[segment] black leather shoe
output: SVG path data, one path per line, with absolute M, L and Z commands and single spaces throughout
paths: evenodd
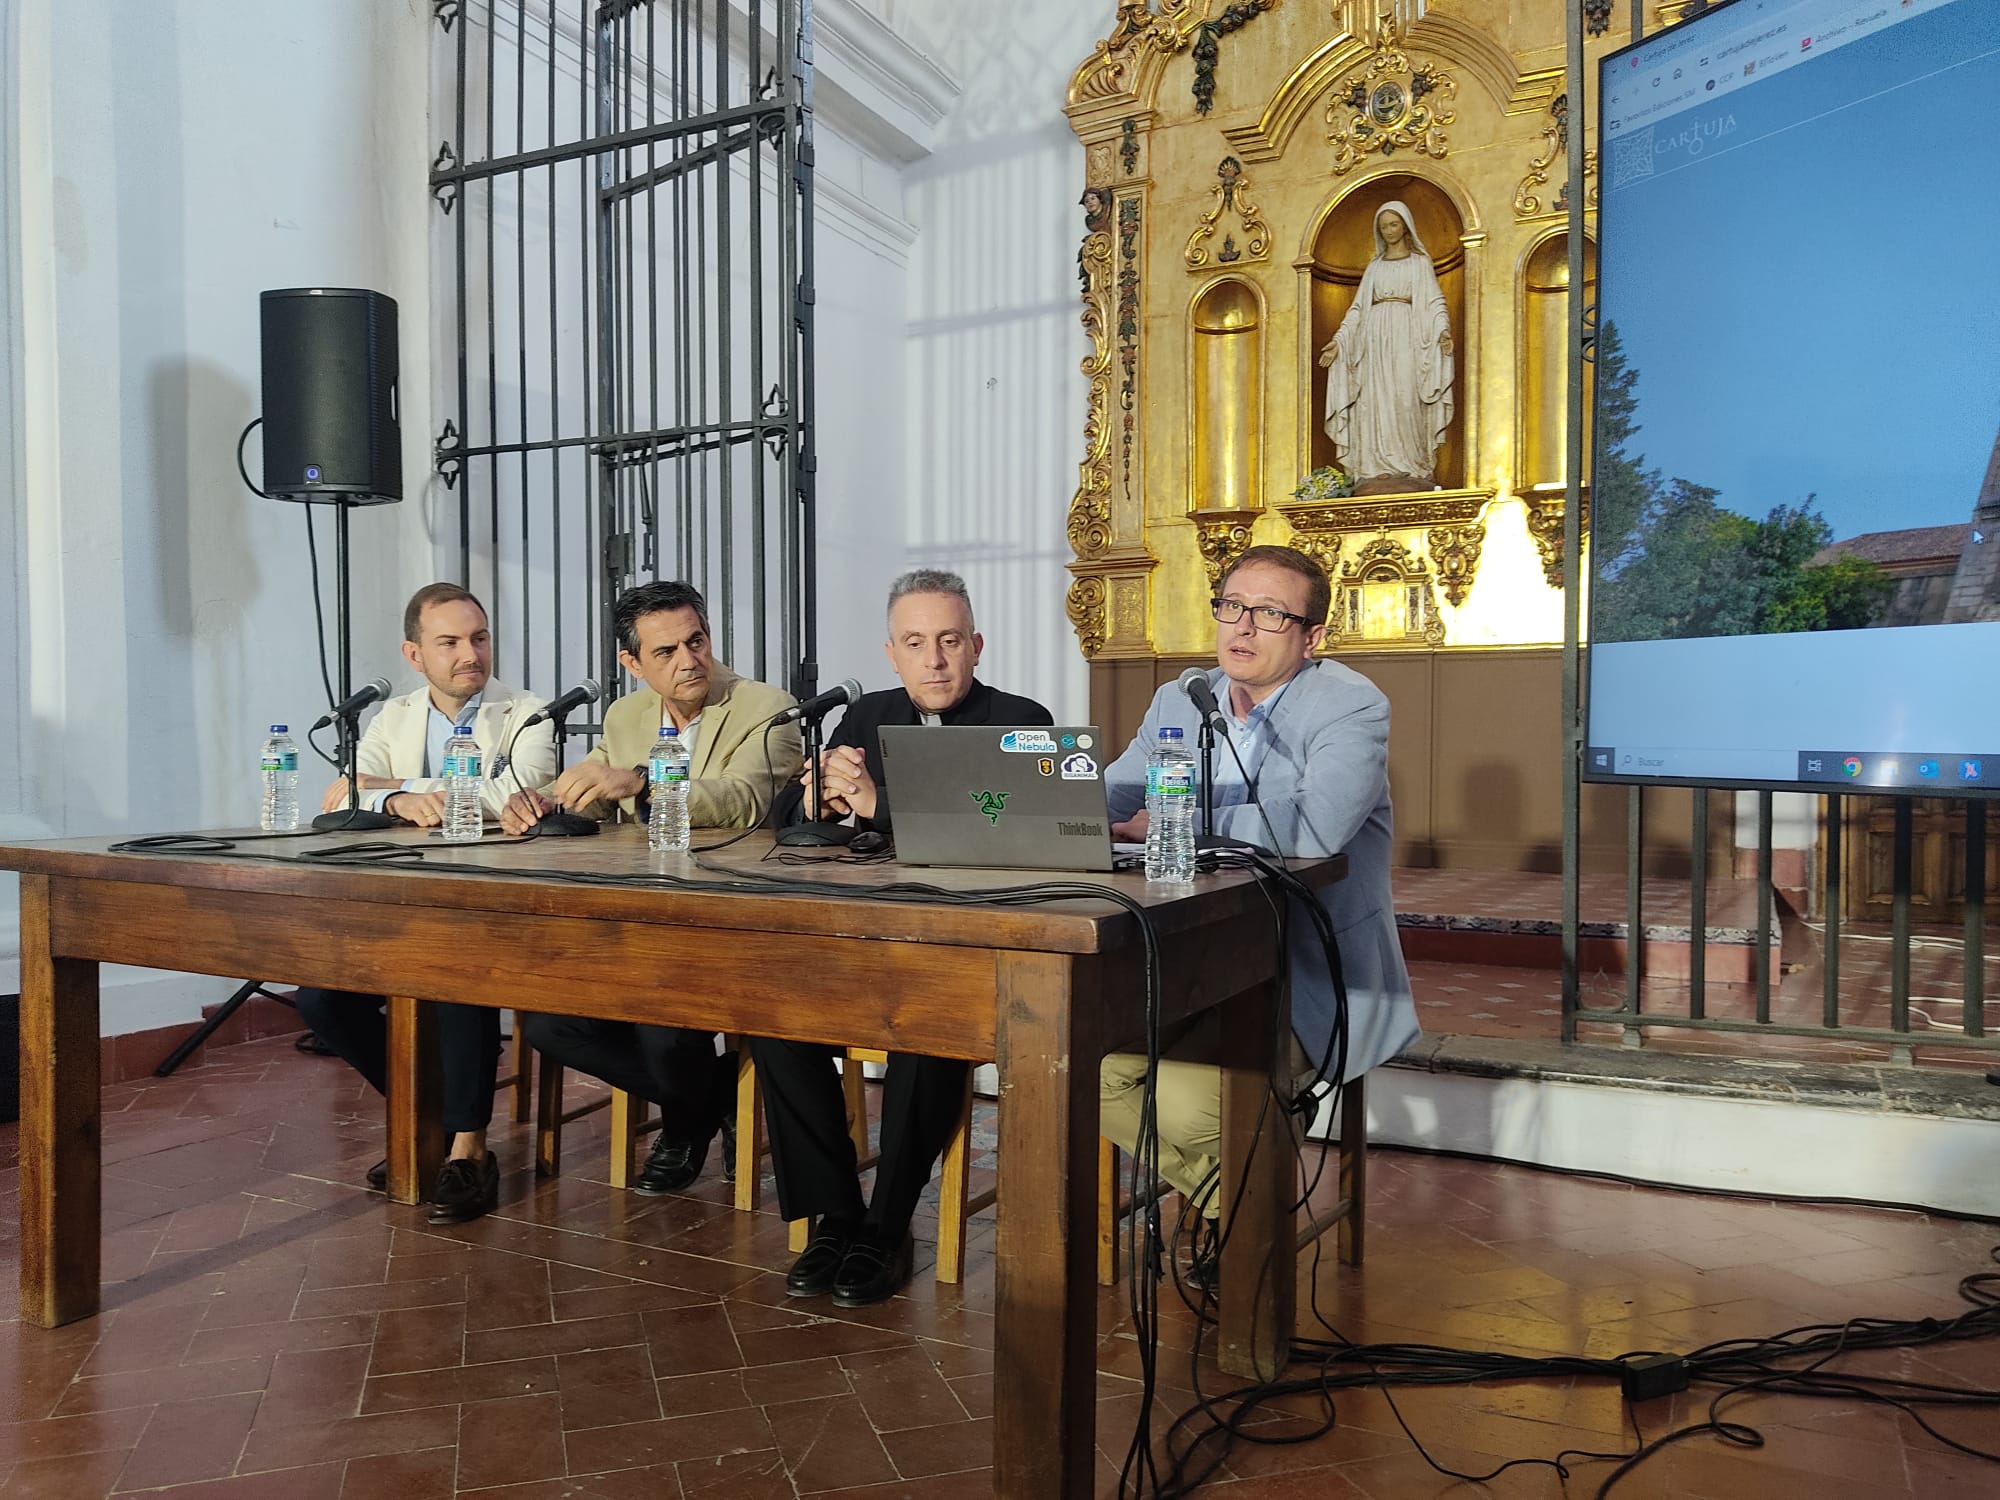
M 689 1142 L 656 1138 L 647 1160 L 634 1182 L 634 1190 L 642 1195 L 657 1196 L 678 1192 L 688 1187 L 700 1176 L 708 1151 L 709 1141 Z
M 496 1156 L 490 1150 L 479 1162 L 469 1158 L 448 1160 L 440 1170 L 428 1217 L 430 1224 L 469 1223 L 497 1208 L 499 1189 L 499 1175 Z
M 847 1224 L 829 1219 L 822 1219 L 806 1248 L 795 1261 L 786 1278 L 787 1296 L 800 1298 L 826 1295 L 834 1290 L 836 1280 L 853 1240 L 853 1232 Z
M 366 1184 L 369 1189 L 378 1192 L 386 1192 L 387 1180 L 387 1164 L 385 1159 L 369 1168 L 365 1177 Z
M 1196 1241 L 1191 1260 L 1182 1277 L 1182 1284 L 1188 1291 L 1212 1296 L 1218 1293 L 1221 1281 L 1219 1235 L 1214 1221 L 1205 1219 L 1196 1233 Z
M 877 1304 L 887 1300 L 910 1281 L 913 1264 L 913 1242 L 906 1230 L 893 1244 L 886 1244 L 878 1237 L 864 1231 L 854 1239 L 834 1278 L 833 1301 L 836 1307 L 858 1308 Z
M 722 1171 L 725 1182 L 733 1185 L 737 1178 L 737 1128 L 733 1110 L 723 1117 L 720 1126 L 722 1153 Z

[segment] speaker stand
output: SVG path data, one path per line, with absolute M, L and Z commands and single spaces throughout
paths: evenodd
M 358 767 L 358 714 L 341 714 L 339 721 L 339 746 L 337 754 L 339 773 L 347 779 L 348 807 L 313 818 L 312 827 L 320 832 L 350 832 L 377 831 L 393 827 L 398 820 L 389 815 L 359 806 Z M 344 702 L 352 695 L 349 539 L 348 527 L 350 502 L 342 498 L 331 501 L 336 509 L 336 588 L 337 702 Z M 306 502 L 310 526 L 310 507 L 315 501 Z

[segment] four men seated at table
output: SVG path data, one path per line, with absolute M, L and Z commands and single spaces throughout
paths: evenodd
M 500 802 L 491 766 L 486 795 L 506 834 L 524 836 L 552 809 L 645 818 L 649 751 L 662 726 L 672 725 L 691 749 L 690 818 L 696 828 L 739 828 L 818 817 L 885 834 L 894 828 L 877 732 L 883 724 L 1051 726 L 1041 703 L 997 691 L 974 677 L 984 647 L 962 579 L 924 568 L 899 577 L 889 594 L 887 655 L 902 685 L 850 705 L 816 764 L 804 766 L 797 727 L 765 728 L 792 698 L 715 662 L 705 601 L 689 584 L 659 581 L 630 588 L 613 608 L 620 663 L 645 685 L 610 706 L 597 747 L 558 777 L 550 734 L 530 732 L 514 750 L 518 790 Z M 1338 938 L 1348 994 L 1344 1077 L 1352 1080 L 1408 1045 L 1419 1033 L 1389 892 L 1388 701 L 1365 677 L 1314 654 L 1325 632 L 1331 585 L 1316 561 L 1289 547 L 1256 546 L 1230 566 L 1215 597 L 1217 667 L 1210 672 L 1228 742 L 1215 759 L 1215 831 L 1292 856 L 1348 855 L 1348 875 L 1320 895 Z M 787 1293 L 857 1308 L 887 1299 L 910 1278 L 912 1214 L 965 1104 L 968 1063 L 892 1053 L 881 1090 L 880 1149 L 873 1190 L 864 1202 L 833 1047 L 761 1037 L 751 1041 L 762 1081 L 781 1213 L 814 1226 L 787 1278 Z M 388 812 L 428 826 L 441 820 L 440 784 L 428 779 L 455 718 L 476 711 L 475 733 L 491 759 L 539 702 L 492 683 L 485 613 L 464 589 L 435 583 L 410 601 L 404 653 L 430 686 L 385 706 L 362 741 L 361 786 Z M 663 1126 L 636 1184 L 641 1193 L 671 1193 L 692 1184 L 732 1109 L 734 1058 L 718 1056 L 713 1032 L 537 1014 L 520 1018 L 534 1048 L 657 1105 Z M 441 1005 L 445 1122 L 454 1144 L 433 1198 L 432 1221 L 454 1222 L 493 1208 L 498 1168 L 485 1144 L 499 1044 L 495 1010 Z M 1213 1219 L 1221 1126 L 1221 1078 L 1214 1013 L 1164 1039 L 1156 1095 L 1161 1174 Z M 1288 1103 L 1336 1061 L 1337 1002 L 1314 926 L 1293 914 Z M 1114 837 L 1143 842 L 1145 763 L 1161 726 L 1179 726 L 1192 741 L 1199 715 L 1176 683 L 1160 687 L 1133 742 L 1105 774 Z M 300 1011 L 322 1037 L 381 1090 L 385 1047 L 380 998 L 302 990 Z M 1140 1130 L 1145 1057 L 1121 1051 L 1102 1061 L 1102 1133 L 1132 1151 Z M 340 783 L 326 794 L 329 809 L 346 796 Z

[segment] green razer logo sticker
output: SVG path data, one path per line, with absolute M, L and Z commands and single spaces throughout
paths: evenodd
M 997 792 L 981 790 L 968 793 L 979 804 L 980 810 L 989 820 L 990 824 L 996 825 L 1001 814 L 1004 810 L 1010 793 L 1005 791 Z

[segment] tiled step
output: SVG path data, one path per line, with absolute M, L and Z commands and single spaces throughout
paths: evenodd
M 1391 876 L 1403 949 L 1410 960 L 1540 969 L 1561 967 L 1562 877 L 1553 874 L 1399 869 Z M 1753 881 L 1712 878 L 1708 883 L 1705 929 L 1707 975 L 1719 983 L 1749 982 L 1755 972 L 1757 887 Z M 1674 978 L 1691 973 L 1691 901 L 1688 881 L 1649 877 L 1643 885 L 1640 968 L 1647 977 Z M 1624 974 L 1633 962 L 1623 877 L 1588 876 L 1581 882 L 1579 962 L 1583 973 Z M 1774 973 L 1779 963 L 1780 938 L 1774 917 L 1768 952 Z

